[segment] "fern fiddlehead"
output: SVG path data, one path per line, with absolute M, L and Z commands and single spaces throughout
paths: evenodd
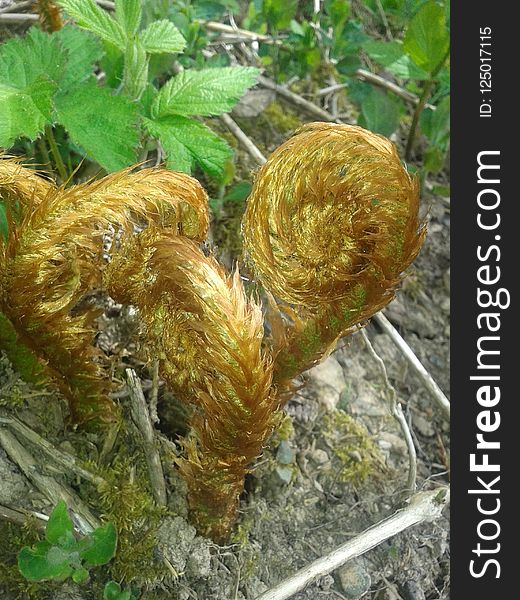
M 0 243 L 0 316 L 12 324 L 19 340 L 40 359 L 36 365 L 51 374 L 68 396 L 74 421 L 114 418 L 115 411 L 91 342 L 94 331 L 89 314 L 72 315 L 71 310 L 88 290 L 103 285 L 116 300 L 139 307 L 150 356 L 159 358 L 162 376 L 179 397 L 195 406 L 191 432 L 183 442 L 185 454 L 176 461 L 188 483 L 191 512 L 199 531 L 223 542 L 235 518 L 238 499 L 250 464 L 261 452 L 278 419 L 280 406 L 290 397 L 293 378 L 332 352 L 337 341 L 391 301 L 404 271 L 418 253 L 425 233 L 418 219 L 418 185 L 402 165 L 393 145 L 386 139 L 354 126 L 317 123 L 305 126 L 274 152 L 257 176 L 243 221 L 244 248 L 248 264 L 268 295 L 268 344 L 264 338 L 264 319 L 259 303 L 246 295 L 237 269 L 231 276 L 197 244 L 205 239 L 208 226 L 207 195 L 192 178 L 160 169 L 127 170 L 90 183 L 63 190 L 8 159 L 0 159 L 0 191 L 8 209 L 10 240 Z M 103 261 L 101 239 L 110 224 L 121 227 L 121 242 L 108 265 Z M 148 226 L 136 235 L 134 225 Z
M 275 299 L 271 302 L 271 324 L 273 348 L 277 355 L 275 362 L 275 380 L 283 391 L 294 377 L 320 360 L 334 348 L 338 339 L 386 305 L 393 297 L 401 275 L 418 253 L 424 234 L 418 220 L 418 185 L 402 165 L 393 144 L 387 139 L 355 126 L 320 123 L 305 125 L 273 153 L 257 175 L 243 221 L 243 234 L 246 257 L 255 275 Z

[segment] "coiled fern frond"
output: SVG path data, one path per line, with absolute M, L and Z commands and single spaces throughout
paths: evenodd
M 149 356 L 159 359 L 160 373 L 179 399 L 193 406 L 192 430 L 183 442 L 185 453 L 176 461 L 188 484 L 191 514 L 200 532 L 222 542 L 232 526 L 245 475 L 279 420 L 281 406 L 291 396 L 293 378 L 328 355 L 340 339 L 391 301 L 405 271 L 419 251 L 425 233 L 418 217 L 418 185 L 401 163 L 394 146 L 384 138 L 354 126 L 318 123 L 305 126 L 273 153 L 256 177 L 242 225 L 246 261 L 268 297 L 268 336 L 264 332 L 264 317 L 259 301 L 247 295 L 237 268 L 230 275 L 199 247 L 209 228 L 207 194 L 193 178 L 161 169 L 126 170 L 95 181 L 64 189 L 8 158 L 0 158 L 0 194 L 7 208 L 9 240 L 0 240 L 0 342 L 14 355 L 22 347 L 20 362 L 32 360 L 28 372 L 53 378 L 68 398 L 73 419 L 77 424 L 95 418 L 109 421 L 117 417 L 117 409 L 108 396 L 109 387 L 92 343 L 94 314 L 77 310 L 78 302 L 90 290 L 102 287 L 117 301 L 138 306 Z M 109 263 L 104 257 L 102 240 L 110 227 L 117 232 Z
M 184 443 L 186 457 L 178 459 L 178 465 L 188 484 L 191 513 L 199 532 L 223 542 L 235 518 L 238 501 L 249 466 L 260 454 L 277 420 L 275 393 L 271 390 L 272 368 L 270 358 L 262 351 L 263 331 L 263 317 L 260 305 L 246 296 L 238 271 L 229 276 L 213 257 L 205 255 L 193 241 L 160 232 L 154 227 L 150 227 L 123 247 L 104 273 L 107 289 L 117 300 L 120 277 L 130 283 L 133 302 L 139 308 L 152 354 L 160 358 L 161 373 L 180 398 L 195 404 L 195 415 L 191 422 L 192 432 Z
M 403 272 L 417 255 L 425 233 L 418 220 L 418 185 L 402 165 L 393 144 L 387 139 L 356 126 L 321 123 L 313 123 L 303 127 L 273 153 L 257 175 L 243 221 L 243 234 L 246 257 L 256 277 L 274 297 L 271 303 L 272 342 L 277 356 L 275 363 L 275 379 L 282 388 L 294 377 L 323 358 L 335 347 L 337 340 L 383 307 L 392 299 Z
M 184 175 L 160 169 L 147 169 L 137 172 L 126 170 L 99 180 L 66 189 L 52 185 L 29 169 L 21 167 L 10 159 L 0 159 L 1 189 L 9 220 L 9 239 L 0 241 L 0 311 L 11 324 L 21 345 L 31 351 L 68 399 L 73 422 L 80 423 L 96 418 L 111 420 L 116 416 L 115 406 L 108 396 L 108 385 L 92 343 L 94 331 L 91 313 L 73 314 L 72 310 L 85 293 L 101 286 L 101 272 L 104 264 L 102 239 L 110 226 L 122 228 L 122 236 L 134 234 L 134 225 L 153 222 L 176 233 L 202 240 L 205 236 L 208 224 L 207 196 L 196 180 Z

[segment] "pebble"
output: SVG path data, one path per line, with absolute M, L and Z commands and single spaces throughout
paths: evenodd
M 317 365 L 308 371 L 309 384 L 313 386 L 320 403 L 329 411 L 333 410 L 337 407 L 341 394 L 346 388 L 346 383 L 342 367 L 332 355 L 322 363 Z
M 371 585 L 371 579 L 370 575 L 365 568 L 363 562 L 361 561 L 352 560 L 347 563 L 338 569 L 337 573 L 342 590 L 349 600 L 358 600 L 368 591 Z

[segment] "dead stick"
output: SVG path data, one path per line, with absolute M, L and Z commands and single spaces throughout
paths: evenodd
M 13 430 L 18 433 L 45 453 L 58 465 L 73 475 L 77 475 L 97 486 L 106 482 L 103 478 L 90 472 L 77 464 L 76 457 L 70 454 L 60 451 L 34 431 L 14 417 L 7 417 L 0 414 L 0 424 L 6 424 Z
M 387 333 L 394 343 L 405 356 L 415 372 L 419 377 L 425 387 L 430 393 L 433 398 L 449 419 L 450 413 L 450 404 L 449 400 L 417 357 L 411 348 L 388 320 L 384 314 L 380 312 L 373 317 L 386 333 Z
M 165 506 L 167 501 L 165 481 L 161 462 L 155 439 L 155 433 L 151 422 L 147 404 L 140 383 L 139 379 L 133 369 L 127 368 L 126 374 L 130 395 L 130 402 L 132 418 L 138 429 L 142 438 L 142 444 L 145 458 L 147 462 L 153 495 L 158 505 Z
M 78 528 L 83 534 L 87 534 L 101 525 L 86 505 L 75 493 L 64 485 L 59 483 L 54 479 L 42 473 L 42 468 L 28 451 L 23 447 L 15 436 L 4 428 L 0 428 L 0 442 L 10 459 L 16 464 L 31 483 L 36 487 L 55 505 L 61 500 L 64 500 L 68 507 L 73 511 Z
M 434 491 L 418 493 L 411 498 L 408 505 L 391 516 L 381 521 L 325 556 L 314 561 L 270 590 L 266 591 L 256 598 L 256 600 L 286 600 L 317 579 L 326 575 L 350 560 L 363 554 L 386 540 L 407 529 L 420 523 L 434 521 L 440 517 L 443 509 L 449 499 L 449 488 L 441 488 Z
M 281 96 L 285 98 L 297 106 L 316 116 L 322 120 L 329 122 L 335 122 L 339 123 L 342 122 L 329 112 L 319 107 L 313 103 L 287 89 L 277 84 L 269 79 L 259 75 L 258 82 L 264 87 L 274 91 Z

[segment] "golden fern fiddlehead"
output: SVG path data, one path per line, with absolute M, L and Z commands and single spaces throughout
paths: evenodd
M 317 362 L 333 349 L 338 339 L 387 304 L 392 298 L 402 273 L 416 256 L 422 243 L 423 233 L 418 221 L 418 185 L 402 165 L 393 144 L 386 139 L 356 126 L 314 123 L 305 126 L 275 151 L 257 175 L 243 221 L 244 248 L 253 271 L 265 288 L 276 297 L 277 309 L 271 301 L 274 350 L 278 353 L 275 363 L 275 379 L 283 389 L 294 377 Z M 278 312 L 285 314 L 283 322 Z
M 71 310 L 86 292 L 100 286 L 103 263 L 102 237 L 110 225 L 122 227 L 123 233 L 133 235 L 135 223 L 150 222 L 197 239 L 205 238 L 208 220 L 206 194 L 195 180 L 185 175 L 159 169 L 146 169 L 138 172 L 124 171 L 99 180 L 65 189 L 45 185 L 31 170 L 12 165 L 10 159 L 2 159 L 0 173 L 17 168 L 16 183 L 10 183 L 4 198 L 10 217 L 10 234 L 7 242 L 0 241 L 0 265 L 1 283 L 0 310 L 12 325 L 21 344 L 33 351 L 69 400 L 72 419 L 76 424 L 96 418 L 110 420 L 115 417 L 115 406 L 107 396 L 108 386 L 92 344 L 94 332 L 91 314 L 71 315 Z M 25 187 L 20 182 L 26 176 L 28 183 Z M 34 182 L 32 193 L 29 185 Z
M 292 378 L 328 355 L 340 338 L 391 300 L 404 272 L 419 250 L 424 234 L 418 220 L 418 186 L 401 164 L 391 142 L 358 127 L 319 123 L 306 126 L 273 154 L 257 176 L 243 222 L 244 244 L 248 261 L 269 295 L 270 346 L 264 343 L 263 318 L 259 304 L 246 296 L 238 271 L 229 276 L 211 256 L 206 256 L 196 243 L 204 240 L 208 226 L 207 196 L 198 183 L 187 176 L 159 169 L 127 170 L 90 183 L 65 189 L 58 188 L 8 159 L 0 160 L 0 191 L 8 209 L 10 234 L 7 242 L 0 241 L 0 318 L 7 318 L 23 344 L 42 360 L 36 364 L 51 373 L 68 396 L 75 421 L 98 417 L 109 419 L 115 415 L 91 341 L 93 333 L 89 314 L 71 315 L 71 310 L 88 290 L 103 284 L 115 299 L 139 307 L 151 356 L 159 358 L 162 375 L 181 399 L 195 404 L 192 432 L 184 442 L 185 456 L 177 461 L 188 483 L 191 511 L 199 530 L 221 542 L 232 525 L 248 465 L 257 457 L 276 423 L 280 406 L 290 395 Z M 121 227 L 121 242 L 108 265 L 103 262 L 101 238 L 110 225 Z M 135 224 L 148 225 L 139 235 L 134 234 Z
M 271 387 L 272 370 L 270 360 L 262 352 L 263 318 L 259 305 L 246 297 L 238 271 L 229 276 L 212 257 L 208 257 L 190 240 L 158 232 L 154 227 L 150 227 L 135 240 L 130 241 L 114 259 L 105 273 L 108 291 L 115 296 L 120 276 L 131 283 L 133 301 L 139 308 L 153 354 L 161 358 L 161 372 L 180 397 L 196 404 L 191 433 L 185 443 L 186 457 L 177 461 L 187 482 L 192 518 L 200 532 L 222 542 L 235 519 L 239 495 L 243 489 L 244 478 L 252 461 L 259 456 L 276 422 L 275 397 Z

